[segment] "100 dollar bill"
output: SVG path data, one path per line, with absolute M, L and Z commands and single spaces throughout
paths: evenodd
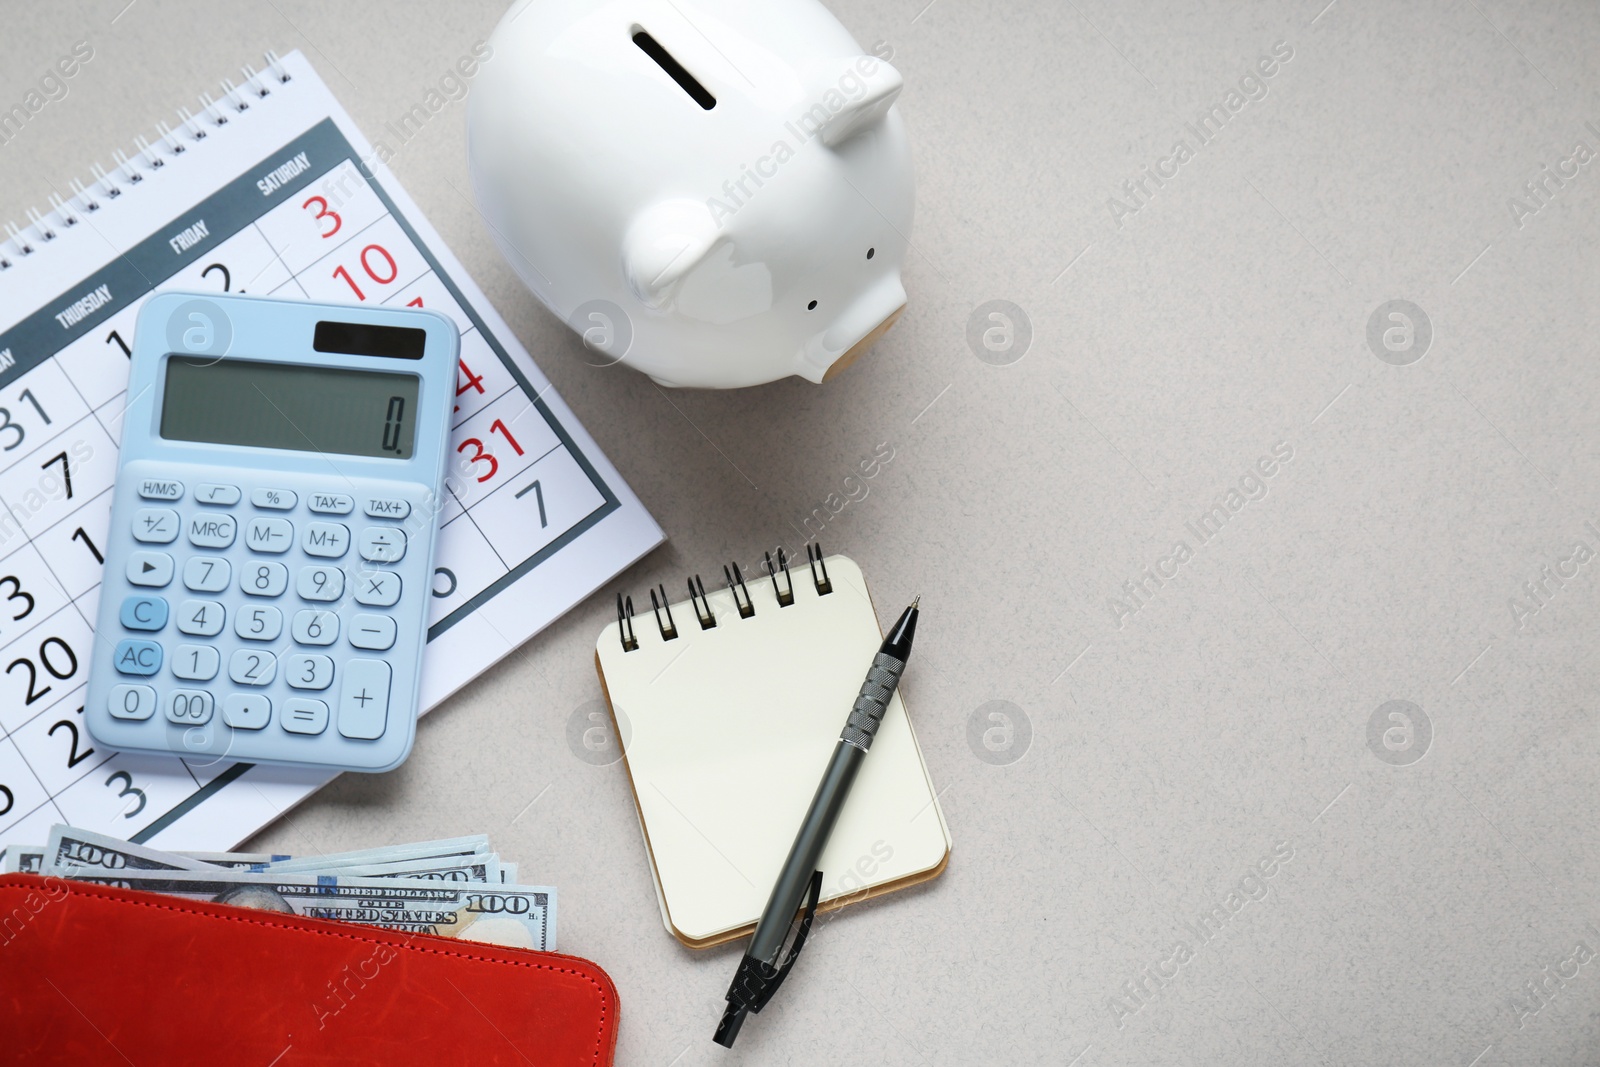
M 237 871 L 207 871 L 93 870 L 75 866 L 61 873 L 72 880 L 311 917 L 543 951 L 555 949 L 556 889 L 549 887 L 485 885 L 439 881 L 364 878 L 304 873 L 253 873 Z

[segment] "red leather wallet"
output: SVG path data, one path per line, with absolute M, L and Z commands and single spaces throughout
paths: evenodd
M 614 984 L 600 967 L 577 957 L 500 947 L 187 900 L 32 875 L 0 876 L 0 1062 L 25 1064 L 252 1064 L 290 1067 L 300 1064 L 469 1064 L 610 1065 L 615 1047 L 620 1008 Z

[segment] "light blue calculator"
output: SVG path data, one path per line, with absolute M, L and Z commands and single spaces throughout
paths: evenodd
M 436 312 L 320 305 L 249 297 L 167 293 L 151 297 L 138 314 L 85 714 L 93 738 L 113 749 L 365 771 L 389 770 L 407 758 L 414 739 L 432 569 L 459 345 L 456 325 Z

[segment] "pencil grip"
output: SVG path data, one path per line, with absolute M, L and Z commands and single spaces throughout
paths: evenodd
M 864 751 L 869 750 L 884 717 L 905 666 L 905 662 L 880 651 L 875 657 L 863 683 L 841 736 L 841 741 L 856 746 Z

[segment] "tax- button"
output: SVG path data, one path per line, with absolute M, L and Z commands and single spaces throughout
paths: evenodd
M 164 627 L 168 619 L 169 609 L 167 601 L 157 597 L 128 597 L 122 603 L 119 615 L 122 626 L 126 629 L 138 631 L 159 631 Z
M 352 659 L 346 666 L 340 693 L 338 716 L 338 731 L 347 738 L 371 740 L 380 737 L 384 731 L 389 700 L 390 666 L 382 660 Z
M 142 508 L 135 514 L 132 531 L 135 540 L 146 543 L 166 544 L 176 540 L 180 523 L 178 514 L 170 509 Z
M 313 522 L 306 527 L 302 540 L 302 547 L 307 555 L 326 558 L 339 558 L 348 551 L 350 533 L 346 526 L 336 523 Z
M 170 584 L 174 571 L 174 564 L 171 556 L 162 553 L 139 551 L 130 554 L 126 569 L 126 577 L 129 583 L 138 586 L 160 588 Z
M 195 491 L 195 499 L 202 504 L 221 506 L 231 506 L 237 504 L 241 498 L 240 489 L 236 486 L 216 484 L 200 484 Z
M 292 524 L 287 520 L 279 518 L 255 518 L 250 521 L 247 527 L 245 540 L 248 548 L 259 553 L 279 554 L 287 551 L 293 544 L 294 537 Z
M 155 690 L 149 686 L 121 684 L 113 687 L 108 700 L 108 711 L 114 718 L 130 720 L 147 720 L 153 715 L 157 702 Z
M 203 548 L 226 548 L 232 545 L 236 535 L 236 521 L 228 516 L 198 516 L 190 519 L 188 529 L 188 539 L 192 545 Z
M 372 527 L 363 530 L 360 541 L 359 551 L 362 558 L 368 561 L 390 563 L 399 561 L 405 554 L 407 543 L 406 534 L 398 528 Z
M 321 493 L 313 493 L 308 496 L 307 505 L 310 511 L 317 513 L 342 515 L 350 513 L 353 509 L 354 503 L 350 496 L 341 494 Z
M 163 650 L 161 645 L 155 642 L 146 640 L 125 639 L 116 644 L 113 654 L 113 662 L 117 671 L 122 674 L 133 676 L 151 676 L 159 672 L 163 659 Z

